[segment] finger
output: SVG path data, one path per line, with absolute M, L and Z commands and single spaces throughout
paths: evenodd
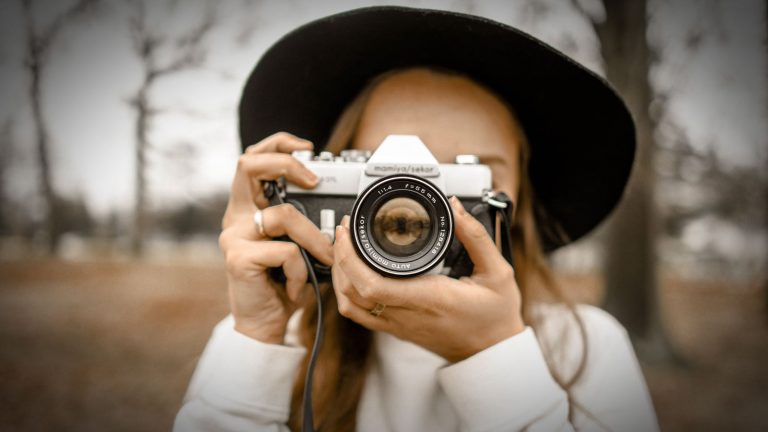
M 317 226 L 291 204 L 283 204 L 266 208 L 262 212 L 262 226 L 266 235 L 273 238 L 285 235 L 305 249 L 312 255 L 326 265 L 333 265 L 333 247 L 330 239 L 320 231 Z
M 263 231 L 264 222 L 263 219 L 264 214 L 262 210 L 262 230 L 256 226 L 255 213 L 258 209 L 254 206 L 253 213 L 234 213 L 229 206 L 225 213 L 222 224 L 222 231 L 219 237 L 219 244 L 222 251 L 226 251 L 228 242 L 242 240 L 258 241 L 270 239 Z
M 359 258 L 353 248 L 348 228 L 341 226 L 336 229 L 336 240 L 334 244 L 334 261 L 341 269 L 362 298 L 375 303 L 381 303 L 391 306 L 396 306 L 413 308 L 431 301 L 428 291 L 433 288 L 430 278 L 419 277 L 404 279 L 397 279 L 385 278 L 374 271 Z
M 251 213 L 264 204 L 263 192 L 259 190 L 257 191 L 253 190 L 250 179 L 245 171 L 240 167 L 243 165 L 242 156 L 238 163 L 232 183 L 227 209 L 225 216 L 225 226 L 227 217 L 231 218 L 236 214 L 241 214 Z
M 387 310 L 378 316 L 375 316 L 370 313 L 370 309 L 361 306 L 353 302 L 346 296 L 337 294 L 337 301 L 339 313 L 343 316 L 350 319 L 367 328 L 374 331 L 392 332 L 390 321 L 386 315 Z
M 363 298 L 353 286 L 340 266 L 336 265 L 332 267 L 332 278 L 333 282 L 332 286 L 335 292 L 337 298 L 342 298 L 358 306 L 369 313 L 377 306 L 376 302 Z M 408 309 L 391 305 L 386 305 L 386 319 L 390 324 L 395 325 L 399 322 L 403 322 L 398 318 L 402 315 L 406 315 L 410 313 L 421 313 L 422 309 L 416 310 Z M 455 281 L 450 279 L 449 282 Z
M 265 154 L 258 154 L 244 155 L 245 161 L 243 167 L 248 176 L 254 202 L 260 209 L 269 206 L 269 202 L 264 196 L 264 187 L 263 182 L 274 180 L 284 177 L 288 181 L 304 188 L 314 188 L 319 181 L 318 177 L 302 163 L 291 155 L 279 153 L 269 153 Z
M 286 278 L 286 282 L 285 287 L 288 298 L 294 303 L 298 303 L 302 299 L 305 292 L 308 286 L 305 278 L 304 282 L 302 283 L 297 280 L 291 280 Z M 304 268 L 306 269 L 306 265 Z
M 267 153 L 265 154 L 245 154 L 241 156 L 243 170 L 248 174 L 251 179 L 258 180 L 275 180 L 281 177 L 285 177 L 288 181 L 305 188 L 310 188 L 315 186 L 319 178 L 300 161 L 289 154 L 277 153 Z
M 246 227 L 244 223 L 237 223 L 229 226 L 222 230 L 219 236 L 219 246 L 222 252 L 226 255 L 227 252 L 233 249 L 235 244 L 240 244 L 240 240 L 245 240 L 256 241 L 256 235 L 255 230 L 251 227 Z
M 335 267 L 338 266 L 345 276 L 347 281 L 358 293 L 362 297 L 373 303 L 396 304 L 395 299 L 385 294 L 388 289 L 383 287 L 387 285 L 387 281 L 361 261 L 353 249 L 349 235 L 349 230 L 343 226 L 338 226 L 336 230 L 334 249 Z M 375 294 L 374 291 L 380 291 Z
M 275 152 L 286 153 L 290 153 L 297 150 L 313 150 L 313 142 L 300 138 L 286 132 L 278 132 L 257 143 L 247 147 L 244 153 L 252 154 L 259 153 L 271 153 Z
M 492 271 L 502 265 L 507 265 L 507 263 L 498 251 L 495 244 L 487 232 L 485 228 L 479 221 L 466 211 L 460 201 L 454 196 L 449 200 L 453 209 L 453 213 L 455 222 L 455 233 L 458 240 L 462 243 L 475 267 L 475 272 L 483 272 Z
M 224 229 L 228 224 L 228 220 L 232 218 L 233 213 L 251 213 L 255 210 L 254 205 L 261 209 L 270 204 L 263 195 L 263 190 L 260 180 L 253 181 L 243 167 L 253 154 L 276 152 L 289 153 L 295 150 L 311 150 L 314 145 L 310 142 L 285 132 L 278 132 L 247 148 L 239 159 L 231 189 L 227 211 L 222 222 Z
M 274 241 L 266 242 L 256 242 L 244 240 L 239 240 L 232 243 L 230 248 L 225 255 L 228 272 L 238 279 L 249 279 L 262 273 L 267 268 L 273 268 L 282 267 L 286 279 L 285 288 L 289 298 L 294 302 L 303 290 L 307 280 L 307 268 L 296 243 Z
M 376 303 L 372 301 L 364 299 L 356 290 L 344 273 L 340 266 L 334 265 L 331 270 L 333 283 L 332 286 L 337 297 L 344 297 L 363 308 L 369 310 L 373 309 L 376 305 Z
M 299 161 L 290 155 L 281 153 L 247 153 L 240 156 L 231 191 L 229 205 L 234 212 L 253 212 L 255 204 L 261 208 L 266 207 L 268 203 L 263 195 L 262 181 L 273 180 L 284 177 L 291 182 L 305 188 L 312 188 L 317 184 L 318 178 L 312 171 L 307 168 Z

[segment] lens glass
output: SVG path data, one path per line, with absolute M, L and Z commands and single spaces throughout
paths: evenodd
M 372 236 L 384 251 L 394 257 L 407 257 L 416 253 L 424 248 L 429 239 L 432 225 L 427 211 L 422 204 L 412 198 L 404 197 L 398 197 L 387 201 L 379 207 L 374 216 L 372 227 Z
M 411 174 L 397 174 L 383 177 L 369 184 L 360 194 L 353 204 L 350 213 L 350 224 L 355 227 L 351 232 L 353 243 L 359 256 L 376 271 L 386 276 L 395 277 L 414 276 L 425 273 L 440 265 L 451 244 L 453 236 L 453 222 L 451 210 L 446 197 L 436 186 L 426 179 Z

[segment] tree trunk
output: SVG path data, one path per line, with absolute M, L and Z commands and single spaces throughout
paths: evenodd
M 148 136 L 152 120 L 156 113 L 151 104 L 150 96 L 153 85 L 159 78 L 200 66 L 205 56 L 205 51 L 202 47 L 203 40 L 212 28 L 215 21 L 215 6 L 207 7 L 200 23 L 178 37 L 171 39 L 155 34 L 147 25 L 146 6 L 143 1 L 133 2 L 137 14 L 130 20 L 130 26 L 134 49 L 144 67 L 144 79 L 135 96 L 130 101 L 131 107 L 136 110 L 137 115 L 135 128 L 136 146 L 136 170 L 134 226 L 132 231 L 131 248 L 134 256 L 139 256 L 143 253 L 150 220 L 148 209 L 147 155 L 150 145 Z M 175 52 L 165 61 L 159 61 L 159 53 L 169 47 Z
M 764 195 L 765 201 L 764 214 L 765 228 L 768 229 L 768 178 L 763 185 Z M 768 275 L 764 275 L 764 303 L 766 322 L 768 326 Z M 766 49 L 765 57 L 768 58 L 768 1 L 766 1 L 764 7 L 766 31 L 766 40 L 764 40 L 764 46 Z M 766 263 L 764 271 L 768 271 L 768 257 L 766 257 Z M 766 155 L 766 172 L 768 172 L 768 155 Z
M 658 287 L 656 267 L 656 217 L 654 195 L 655 174 L 653 167 L 654 142 L 652 133 L 654 126 L 649 114 L 649 110 L 652 94 L 648 79 L 651 54 L 646 39 L 646 1 L 605 0 L 606 22 L 595 26 L 601 42 L 607 77 L 624 98 L 634 118 L 637 130 L 637 145 L 636 158 L 632 174 L 623 199 L 610 221 L 606 243 L 605 265 L 606 287 L 605 308 L 617 318 L 627 329 L 641 355 L 660 360 L 677 359 L 667 341 L 660 323 L 657 293 Z
M 37 143 L 37 157 L 39 165 L 42 191 L 44 202 L 44 235 L 49 254 L 54 254 L 57 250 L 60 238 L 65 226 L 61 219 L 65 212 L 63 205 L 54 188 L 51 172 L 50 145 L 50 139 L 43 115 L 41 87 L 50 49 L 62 28 L 72 20 L 86 12 L 95 4 L 97 0 L 80 0 L 58 15 L 52 17 L 46 26 L 42 28 L 37 27 L 33 15 L 33 0 L 19 0 L 24 14 L 27 40 L 25 65 L 30 77 L 29 94 L 33 120 Z
M 131 249 L 134 256 L 139 256 L 143 253 L 147 227 L 147 192 L 146 169 L 146 151 L 148 147 L 148 121 L 149 113 L 148 90 L 149 84 L 146 79 L 134 101 L 137 114 L 136 129 L 135 128 L 136 142 L 135 203 L 134 216 L 134 225 L 132 233 L 131 245 Z
M 52 182 L 50 164 L 49 137 L 42 111 L 41 83 L 43 71 L 40 54 L 34 45 L 30 51 L 28 70 L 30 74 L 30 98 L 37 143 L 37 155 L 40 172 L 41 185 L 44 199 L 44 235 L 48 252 L 52 255 L 56 252 L 61 233 L 58 227 L 57 197 Z

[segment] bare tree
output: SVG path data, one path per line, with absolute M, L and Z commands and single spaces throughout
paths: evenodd
M 764 217 L 765 227 L 768 228 L 768 180 L 766 180 L 763 185 L 764 197 Z M 768 276 L 764 275 L 765 279 L 764 284 L 764 308 L 766 319 L 766 324 L 768 324 Z M 765 16 L 766 32 L 768 34 L 768 1 L 766 1 L 764 7 Z M 766 58 L 768 58 L 768 35 L 767 35 L 764 44 L 766 51 Z M 768 271 L 768 257 L 766 257 L 765 271 Z M 766 155 L 766 171 L 768 171 L 768 155 Z
M 143 77 L 140 85 L 135 94 L 129 101 L 136 114 L 135 132 L 136 144 L 136 167 L 135 208 L 131 246 L 134 255 L 140 255 L 143 250 L 143 243 L 148 227 L 148 211 L 147 154 L 151 146 L 148 135 L 154 119 L 161 110 L 152 102 L 152 90 L 160 79 L 184 71 L 200 67 L 204 63 L 207 53 L 204 42 L 215 22 L 215 11 L 212 5 L 207 5 L 200 21 L 182 34 L 174 37 L 163 34 L 160 29 L 150 28 L 147 10 L 147 2 L 137 0 L 131 2 L 135 13 L 129 21 L 134 51 L 143 65 Z M 166 58 L 160 58 L 169 48 L 172 53 Z
M 607 78 L 623 96 L 633 116 L 636 126 L 637 147 L 635 165 L 622 202 L 609 222 L 605 244 L 605 270 L 606 284 L 605 307 L 622 322 L 644 356 L 660 360 L 678 360 L 666 337 L 660 320 L 657 293 L 658 286 L 656 264 L 657 217 L 655 210 L 654 191 L 655 187 L 653 123 L 648 109 L 654 96 L 648 80 L 652 54 L 646 39 L 646 1 L 604 0 L 606 16 L 602 22 L 593 21 L 600 41 Z
M 763 208 L 766 182 L 768 178 L 760 165 L 730 166 L 721 160 L 714 148 L 698 149 L 694 146 L 684 130 L 669 121 L 665 121 L 666 136 L 665 144 L 655 150 L 662 160 L 665 167 L 657 173 L 657 179 L 667 189 L 673 190 L 677 188 L 687 189 L 696 188 L 701 192 L 699 199 L 689 202 L 675 200 L 674 196 L 659 200 L 661 213 L 660 234 L 672 237 L 679 237 L 687 225 L 693 221 L 709 216 L 714 216 L 747 230 L 758 230 L 764 222 L 765 213 Z M 733 266 L 732 257 L 723 256 L 718 258 L 724 265 Z
M 57 223 L 58 217 L 57 195 L 52 183 L 50 152 L 50 138 L 43 110 L 42 84 L 48 64 L 51 49 L 64 27 L 91 10 L 98 0 L 79 0 L 74 4 L 56 15 L 47 25 L 43 26 L 36 22 L 35 17 L 36 8 L 33 0 L 21 0 L 25 21 L 27 41 L 26 50 L 25 68 L 30 79 L 29 94 L 36 137 L 37 156 L 40 172 L 41 184 L 45 207 L 44 225 L 48 251 L 53 254 L 56 250 L 61 232 Z
M 9 210 L 12 207 L 6 192 L 7 170 L 14 157 L 13 152 L 14 131 L 12 118 L 9 118 L 4 121 L 0 130 L 0 158 L 0 234 L 5 234 L 13 231 L 11 226 Z

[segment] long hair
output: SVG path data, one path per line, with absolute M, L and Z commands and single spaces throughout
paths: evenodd
M 336 297 L 329 283 L 321 287 L 326 330 L 324 341 L 318 357 L 314 376 L 313 397 L 315 426 L 318 431 L 353 432 L 356 428 L 357 407 L 365 384 L 365 378 L 372 361 L 372 335 L 370 331 L 338 313 Z M 555 279 L 546 260 L 538 234 L 535 214 L 544 210 L 538 208 L 528 174 L 530 148 L 522 130 L 516 128 L 520 145 L 520 187 L 511 230 L 516 281 L 521 292 L 523 321 L 535 329 L 539 326 L 539 317 L 531 313 L 531 304 L 537 300 L 564 304 L 573 316 L 578 326 L 583 346 L 582 357 L 575 373 L 568 377 L 561 376 L 548 359 L 547 363 L 556 382 L 570 395 L 569 389 L 582 373 L 586 363 L 587 347 L 585 329 L 572 301 L 566 296 Z M 338 120 L 332 132 L 326 149 L 335 153 L 351 145 L 365 107 L 373 90 L 383 81 L 402 70 L 392 70 L 373 79 L 346 108 Z M 298 332 L 301 343 L 310 351 L 317 323 L 317 310 L 313 296 L 306 296 Z M 302 396 L 309 359 L 307 355 L 300 369 L 293 392 L 289 425 L 294 432 L 301 429 L 302 413 Z M 446 75 L 461 76 L 453 71 L 437 70 Z M 507 106 L 514 119 L 515 112 Z

